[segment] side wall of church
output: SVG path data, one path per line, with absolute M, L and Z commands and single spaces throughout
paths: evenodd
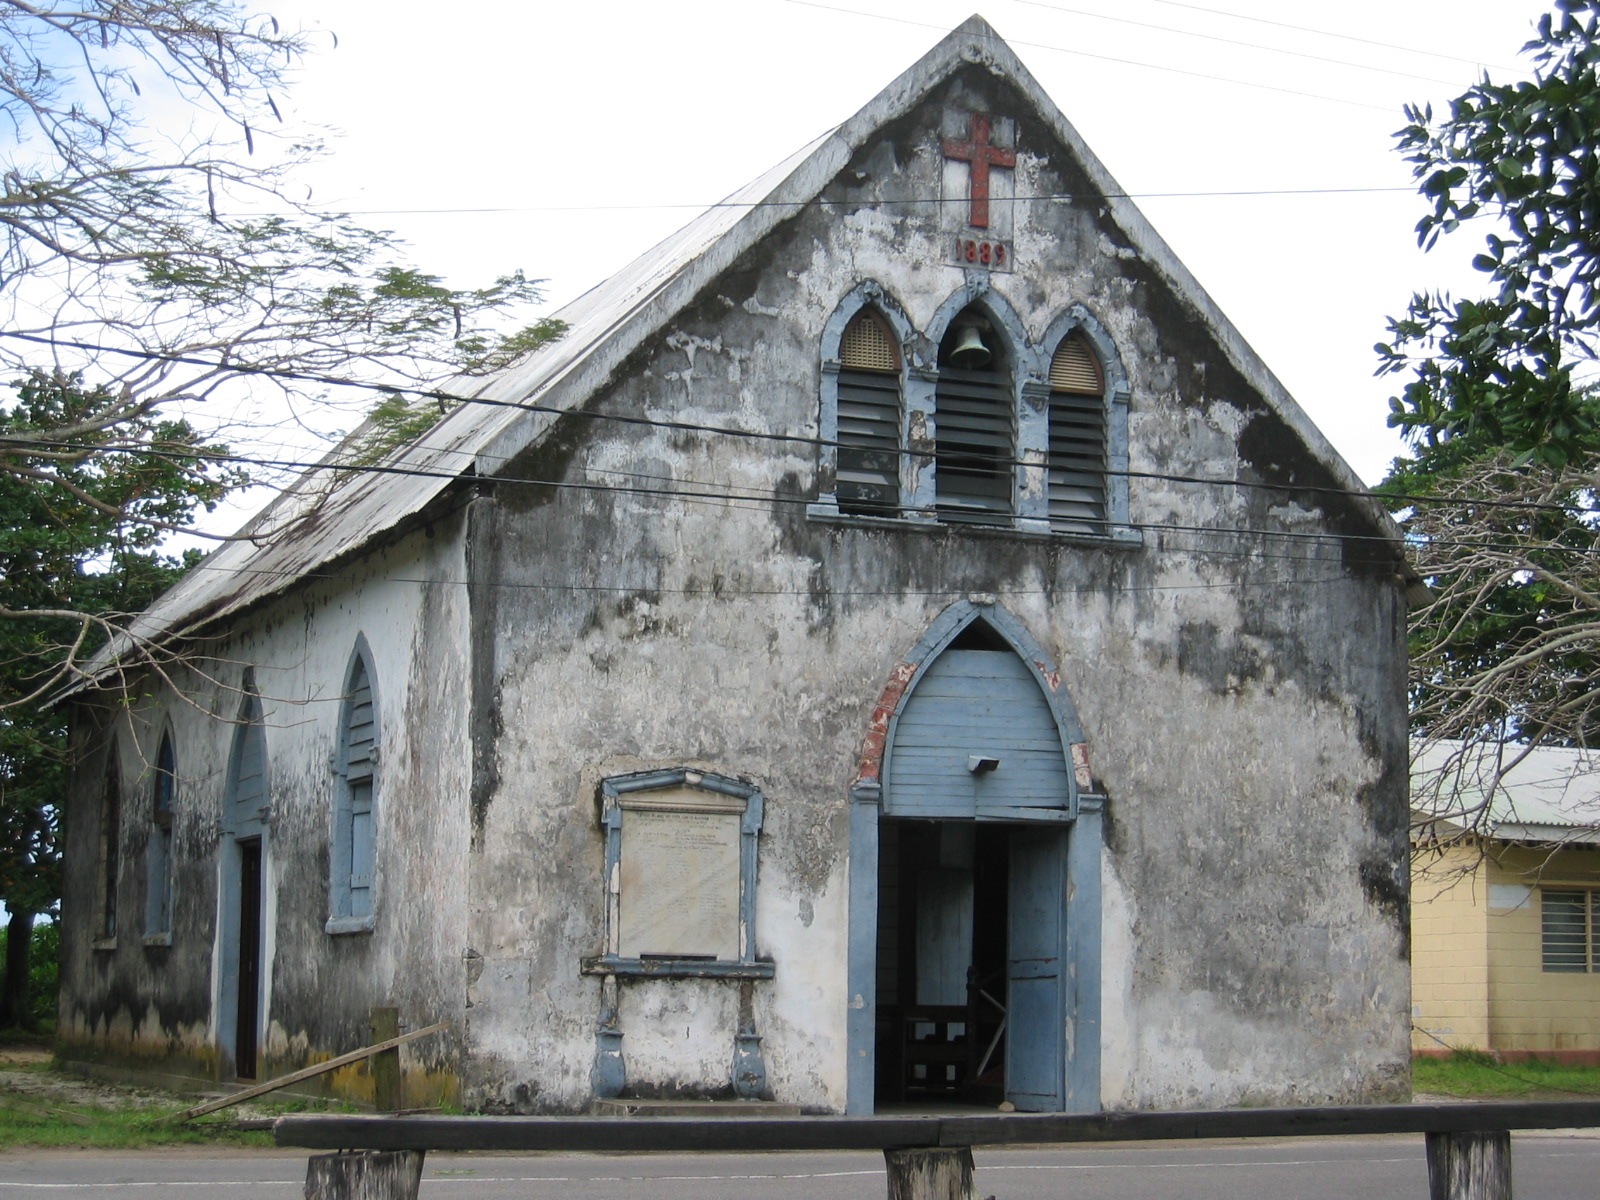
M 77 704 L 75 733 L 80 761 L 67 811 L 65 884 L 59 1048 L 64 1059 L 105 1075 L 123 1073 L 185 1087 L 233 1079 L 233 1065 L 217 1049 L 230 1036 L 218 1027 L 220 946 L 231 935 L 222 916 L 222 873 L 229 869 L 223 804 L 246 667 L 251 667 L 262 708 L 268 793 L 263 844 L 263 1016 L 257 1079 L 271 1078 L 370 1043 L 370 1009 L 396 1006 L 403 1030 L 451 1019 L 457 1027 L 401 1049 L 407 1103 L 426 1106 L 454 1100 L 462 989 L 461 930 L 465 921 L 465 805 L 470 765 L 464 746 L 467 682 L 462 655 L 467 605 L 459 513 L 346 567 L 237 623 L 238 633 L 199 643 L 192 662 L 129 680 L 124 696 L 90 696 Z M 368 647 L 377 708 L 379 755 L 374 804 L 378 869 L 371 931 L 330 934 L 330 850 L 337 780 L 333 769 L 348 671 L 359 637 Z M 170 930 L 152 932 L 148 915 L 155 763 L 163 730 L 173 739 L 175 774 Z M 105 773 L 114 746 L 122 792 L 113 938 L 103 934 L 101 822 Z M 371 1101 L 372 1072 L 362 1063 L 301 1085 L 297 1090 Z
M 1403 601 L 1390 552 L 1335 495 L 1295 489 L 1335 483 L 1306 451 L 1205 317 L 1175 295 L 1164 264 L 1139 257 L 1047 129 L 1022 121 L 1018 130 L 1017 192 L 1058 198 L 1016 209 L 1013 270 L 987 276 L 1035 339 L 1075 304 L 1085 305 L 1109 334 L 1130 377 L 1130 518 L 1137 545 L 1002 531 L 808 517 L 806 503 L 825 487 L 816 446 L 568 418 L 504 469 L 505 480 L 473 509 L 469 539 L 474 575 L 499 585 L 477 591 L 472 619 L 478 764 L 472 787 L 468 1102 L 527 1111 L 577 1110 L 589 1099 L 602 987 L 579 963 L 602 948 L 604 844 L 596 788 L 607 775 L 679 765 L 739 777 L 765 793 L 755 940 L 776 977 L 750 985 L 771 1090 L 777 1099 L 834 1112 L 846 1105 L 849 793 L 874 707 L 896 665 L 951 602 L 991 595 L 1056 659 L 1084 726 L 1092 771 L 1108 798 L 1104 859 L 1102 1102 L 1111 1108 L 1371 1100 L 1402 1095 L 1408 1084 Z M 789 220 L 721 278 L 585 406 L 591 411 L 818 438 L 823 326 L 851 288 L 875 280 L 925 334 L 945 301 L 978 275 L 948 263 L 952 225 L 941 203 L 940 129 L 950 113 L 1020 109 L 1007 86 L 972 68 L 856 156 L 815 205 Z M 632 1092 L 663 1095 L 727 1091 L 740 985 L 721 980 L 645 980 L 621 984 L 618 1022 Z

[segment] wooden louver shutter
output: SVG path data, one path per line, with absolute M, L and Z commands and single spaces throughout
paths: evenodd
M 936 501 L 940 518 L 946 522 L 993 525 L 1008 524 L 1012 509 L 1014 466 L 1014 402 L 1008 374 L 989 370 L 977 371 L 945 366 L 940 369 L 936 398 Z
M 372 774 L 372 750 L 375 740 L 375 727 L 371 684 L 364 660 L 358 658 L 351 672 L 346 702 L 345 761 L 347 772 L 352 778 Z
M 364 658 L 358 658 L 351 672 L 346 704 L 345 753 L 349 835 L 348 885 L 350 896 L 350 916 L 361 917 L 371 914 L 371 892 L 374 863 L 374 838 L 373 817 L 375 717 L 371 683 Z
M 1061 343 L 1053 358 L 1050 371 L 1049 444 L 1047 464 L 1049 517 L 1052 528 L 1064 532 L 1103 533 L 1106 517 L 1106 418 L 1103 377 L 1098 363 L 1086 342 L 1081 337 L 1069 337 Z
M 836 491 L 839 511 L 856 515 L 897 516 L 899 508 L 901 402 L 898 351 L 883 324 L 868 312 L 861 312 L 846 329 L 840 346 L 841 367 L 838 383 L 838 439 Z

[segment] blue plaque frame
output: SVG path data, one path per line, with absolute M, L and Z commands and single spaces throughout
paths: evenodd
M 764 801 L 760 789 L 727 776 L 686 768 L 631 773 L 607 778 L 601 782 L 602 811 L 601 822 L 606 831 L 605 870 L 605 952 L 582 960 L 583 974 L 625 977 L 767 979 L 774 977 L 774 962 L 757 959 L 755 952 L 755 905 L 758 863 L 758 840 L 763 818 Z M 721 960 L 658 958 L 623 958 L 618 952 L 620 933 L 620 871 L 624 814 L 623 797 L 636 793 L 687 787 L 744 801 L 744 810 L 741 819 L 738 960 Z

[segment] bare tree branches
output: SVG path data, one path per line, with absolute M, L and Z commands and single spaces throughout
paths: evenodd
M 1419 505 L 1403 520 L 1417 568 L 1430 585 L 1433 599 L 1411 618 L 1412 719 L 1419 738 L 1412 807 L 1466 835 L 1487 834 L 1516 813 L 1506 783 L 1528 757 L 1544 746 L 1600 748 L 1600 525 L 1597 521 L 1600 472 L 1517 463 L 1509 455 L 1465 467 L 1437 484 L 1449 502 Z M 1573 824 L 1600 822 L 1600 813 L 1576 816 Z
M 107 538 L 151 551 L 158 534 L 187 525 L 197 504 L 209 505 L 245 476 L 205 460 L 208 440 L 251 436 L 275 405 L 304 411 L 327 404 L 330 376 L 414 386 L 506 365 L 559 335 L 559 324 L 543 320 L 507 333 L 498 325 L 538 297 L 537 284 L 515 271 L 478 290 L 454 288 L 408 265 L 391 236 L 307 207 L 288 186 L 315 145 L 279 132 L 278 99 L 308 39 L 225 0 L 0 0 L 0 125 L 14 136 L 0 141 L 0 382 L 74 394 L 56 407 L 0 400 L 0 504 L 9 488 L 53 497 L 39 521 L 93 520 L 77 533 L 83 571 L 104 570 Z M 172 466 L 160 504 L 147 492 L 122 495 L 105 486 L 129 474 L 119 459 Z M 0 624 L 34 610 L 69 608 L 71 587 L 23 598 L 8 579 L 0 583 Z M 380 412 L 372 454 L 382 457 L 426 428 L 418 413 Z M 0 566 L 13 552 L 0 533 Z M 72 654 L 71 638 L 51 651 Z

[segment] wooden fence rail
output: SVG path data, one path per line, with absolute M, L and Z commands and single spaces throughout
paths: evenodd
M 278 1119 L 274 1134 L 278 1145 L 339 1152 L 312 1158 L 306 1200 L 416 1200 L 422 1160 L 426 1150 L 699 1152 L 884 1150 L 890 1196 L 905 1200 L 972 1200 L 971 1147 L 1024 1144 L 1425 1133 L 1432 1200 L 1511 1200 L 1510 1130 L 1600 1127 L 1600 1101 L 1347 1106 L 1120 1113 L 778 1118 L 291 1115 Z

